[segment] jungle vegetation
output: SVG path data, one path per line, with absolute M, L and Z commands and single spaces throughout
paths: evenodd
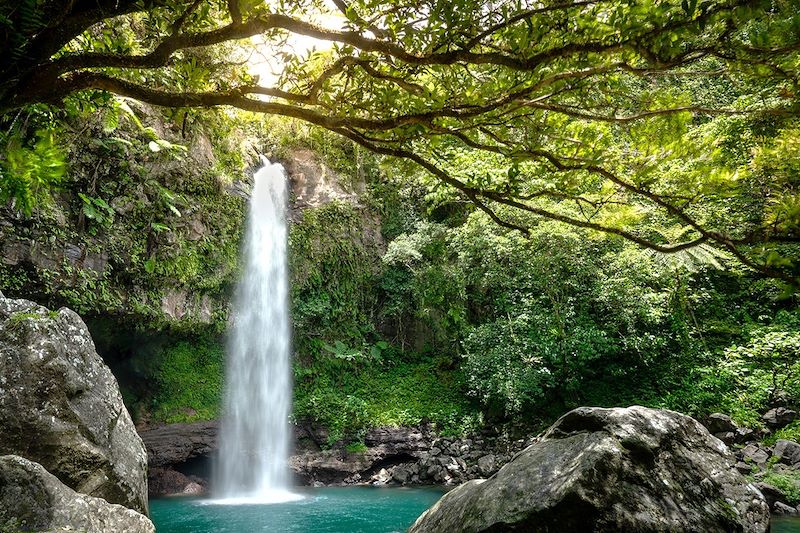
M 362 201 L 379 222 L 385 250 L 370 249 L 354 232 L 367 219 L 351 206 L 335 203 L 308 214 L 292 229 L 293 305 L 297 344 L 295 417 L 316 417 L 340 435 L 356 435 L 370 424 L 433 422 L 456 433 L 490 422 L 537 426 L 575 405 L 645 403 L 700 415 L 722 409 L 744 424 L 758 426 L 758 412 L 775 401 L 800 402 L 800 317 L 796 295 L 800 281 L 800 4 L 795 0 L 646 0 L 446 1 L 64 0 L 0 2 L 0 201 L 23 218 L 44 209 L 55 191 L 72 191 L 69 149 L 87 117 L 102 117 L 105 137 L 132 120 L 153 154 L 181 151 L 140 122 L 131 100 L 159 107 L 179 132 L 205 125 L 217 140 L 247 122 L 272 146 L 320 148 L 333 169 L 366 183 Z M 161 383 L 148 408 L 165 421 L 215 416 L 221 367 L 219 341 L 204 335 L 191 337 L 202 349 L 177 339 L 148 360 L 146 374 Z M 207 241 L 187 259 L 143 257 L 129 267 L 153 282 L 203 283 L 202 262 L 215 242 Z M 87 194 L 80 207 L 101 235 L 125 226 L 124 218 L 102 197 Z M 159 215 L 151 231 L 163 232 L 181 200 L 157 188 Z M 259 61 L 275 73 L 253 71 Z

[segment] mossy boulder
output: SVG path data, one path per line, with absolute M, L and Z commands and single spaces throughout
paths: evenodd
M 763 533 L 769 530 L 769 508 L 761 493 L 734 468 L 735 460 L 729 449 L 692 418 L 675 412 L 634 406 L 629 408 L 578 408 L 561 417 L 540 440 L 523 451 L 488 480 L 473 480 L 456 488 L 420 517 L 410 529 L 410 533 L 514 531 L 543 532 L 717 532 L 721 533 L 742 532 Z
M 123 403 L 116 379 L 97 353 L 86 326 L 77 314 L 66 307 L 54 312 L 27 300 L 3 298 L 0 294 L 0 454 L 15 454 L 39 463 L 75 491 L 123 505 L 142 513 L 147 513 L 146 450 Z
M 151 521 L 143 515 L 121 505 L 109 503 L 103 499 L 77 493 L 62 483 L 39 464 L 15 455 L 0 456 L 0 531 L 65 531 L 155 533 L 155 529 Z

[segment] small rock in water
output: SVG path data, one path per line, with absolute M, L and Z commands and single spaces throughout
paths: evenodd
M 773 513 L 779 515 L 797 515 L 798 511 L 796 508 L 782 502 L 776 502 L 772 508 Z
M 182 493 L 188 495 L 200 495 L 205 492 L 203 487 L 199 483 L 191 482 L 183 489 Z
M 392 478 L 392 477 L 384 467 L 378 473 L 372 476 L 371 481 L 372 485 L 384 485 L 388 483 Z

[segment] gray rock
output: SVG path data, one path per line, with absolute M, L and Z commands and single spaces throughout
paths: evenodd
M 749 462 L 761 466 L 765 465 L 770 456 L 770 452 L 759 444 L 755 443 L 750 443 L 741 450 L 741 455 L 745 462 Z
M 77 314 L 65 307 L 54 313 L 28 300 L 0 299 L 0 453 L 19 455 L 39 463 L 69 487 L 81 493 L 102 498 L 147 514 L 146 452 L 122 400 L 116 379 L 97 353 L 86 326 Z
M 750 428 L 738 428 L 735 432 L 735 442 L 740 443 L 746 442 L 748 440 L 756 437 L 755 431 Z
M 713 413 L 707 417 L 703 423 L 710 433 L 714 434 L 732 432 L 730 433 L 735 433 L 738 428 L 737 424 L 731 419 L 731 417 L 722 413 Z
M 773 429 L 778 429 L 784 427 L 794 421 L 797 417 L 796 411 L 783 407 L 778 407 L 769 410 L 762 415 L 762 421 L 768 426 Z
M 616 532 L 621 531 L 742 532 L 765 533 L 769 526 L 769 509 L 761 493 L 734 469 L 735 460 L 731 452 L 692 418 L 670 411 L 649 409 L 637 406 L 623 409 L 579 408 L 565 415 L 551 427 L 542 439 L 522 452 L 488 480 L 473 480 L 451 491 L 416 521 L 409 531 L 413 533 L 450 532 L 526 531 L 531 532 L 570 531 Z
M 412 475 L 411 469 L 405 465 L 396 465 L 392 471 L 392 479 L 398 483 L 405 484 L 411 479 Z
M 81 258 L 83 254 L 83 250 L 78 246 L 74 244 L 68 243 L 64 246 L 64 254 L 65 258 L 73 264 L 77 263 Z
M 770 484 L 762 482 L 759 482 L 754 485 L 762 494 L 770 508 L 774 506 L 776 502 L 782 501 L 786 501 L 786 495 L 778 488 Z
M 371 483 L 374 485 L 384 485 L 391 481 L 392 476 L 386 469 L 382 468 L 378 473 L 374 474 L 371 478 Z
M 479 458 L 477 463 L 478 469 L 481 475 L 487 477 L 494 473 L 496 466 L 496 459 L 494 455 L 489 454 Z
M 24 527 L 24 531 L 80 531 L 100 533 L 111 532 L 142 533 L 156 533 L 151 521 L 143 515 L 121 505 L 108 503 L 106 500 L 78 493 L 65 485 L 39 464 L 15 455 L 0 456 L 0 514 L 6 521 L 11 520 Z M 16 531 L 13 522 L 4 526 L 4 531 Z
M 796 508 L 782 502 L 776 502 L 772 508 L 773 513 L 777 515 L 787 515 L 792 516 L 798 514 L 798 510 Z
M 729 432 L 714 433 L 713 435 L 717 438 L 723 442 L 728 445 L 733 445 L 736 441 L 736 433 L 728 431 Z
M 338 483 L 354 475 L 369 472 L 375 463 L 374 457 L 369 454 L 354 453 L 348 454 L 338 450 L 327 450 L 320 452 L 312 452 L 290 456 L 289 461 L 289 466 L 299 480 L 304 483 L 310 485 L 316 482 L 320 482 L 324 484 Z
M 141 437 L 147 450 L 149 464 L 150 468 L 177 465 L 199 457 L 208 457 L 218 449 L 217 437 L 220 424 L 216 421 L 209 421 L 205 422 L 168 424 L 141 432 Z
M 773 447 L 773 455 L 777 456 L 782 463 L 793 466 L 800 464 L 800 444 L 789 440 L 779 439 Z

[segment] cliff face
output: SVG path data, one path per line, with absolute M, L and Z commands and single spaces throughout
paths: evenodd
M 317 284 L 322 262 L 334 264 L 344 246 L 362 251 L 362 263 L 379 264 L 383 246 L 378 217 L 358 199 L 364 186 L 335 172 L 310 149 L 276 147 L 273 141 L 252 133 L 234 120 L 202 120 L 186 128 L 148 107 L 131 103 L 131 115 L 112 131 L 100 115 L 73 126 L 80 133 L 69 141 L 69 178 L 48 205 L 42 205 L 28 218 L 7 206 L 0 208 L 0 288 L 7 296 L 27 298 L 51 307 L 68 306 L 85 318 L 101 353 L 120 381 L 125 398 L 135 416 L 185 420 L 214 418 L 219 400 L 223 346 L 233 288 L 239 276 L 239 249 L 257 152 L 276 152 L 291 178 L 290 209 L 295 296 L 302 300 Z M 298 313 L 297 337 L 306 338 L 304 328 L 316 328 L 319 316 Z M 184 363 L 179 349 L 184 341 L 207 356 Z M 190 380 L 188 369 L 199 375 L 195 383 Z
M 103 117 L 95 117 L 74 126 L 82 129 L 70 145 L 69 178 L 50 204 L 41 207 L 29 218 L 7 207 L 0 208 L 0 289 L 10 295 L 29 297 L 46 304 L 68 305 L 85 316 L 109 315 L 157 329 L 166 327 L 182 330 L 212 326 L 219 332 L 225 328 L 231 289 L 238 278 L 238 253 L 257 153 L 268 150 L 266 139 L 230 131 L 209 130 L 208 123 L 184 130 L 141 104 L 136 109 L 137 123 L 123 123 L 114 131 L 105 130 Z M 379 222 L 360 203 L 356 191 L 365 187 L 342 178 L 309 149 L 283 149 L 280 158 L 291 179 L 291 221 L 302 224 L 304 211 L 338 202 L 364 216 L 365 239 L 380 250 Z M 222 144 L 214 147 L 208 137 L 212 136 Z

